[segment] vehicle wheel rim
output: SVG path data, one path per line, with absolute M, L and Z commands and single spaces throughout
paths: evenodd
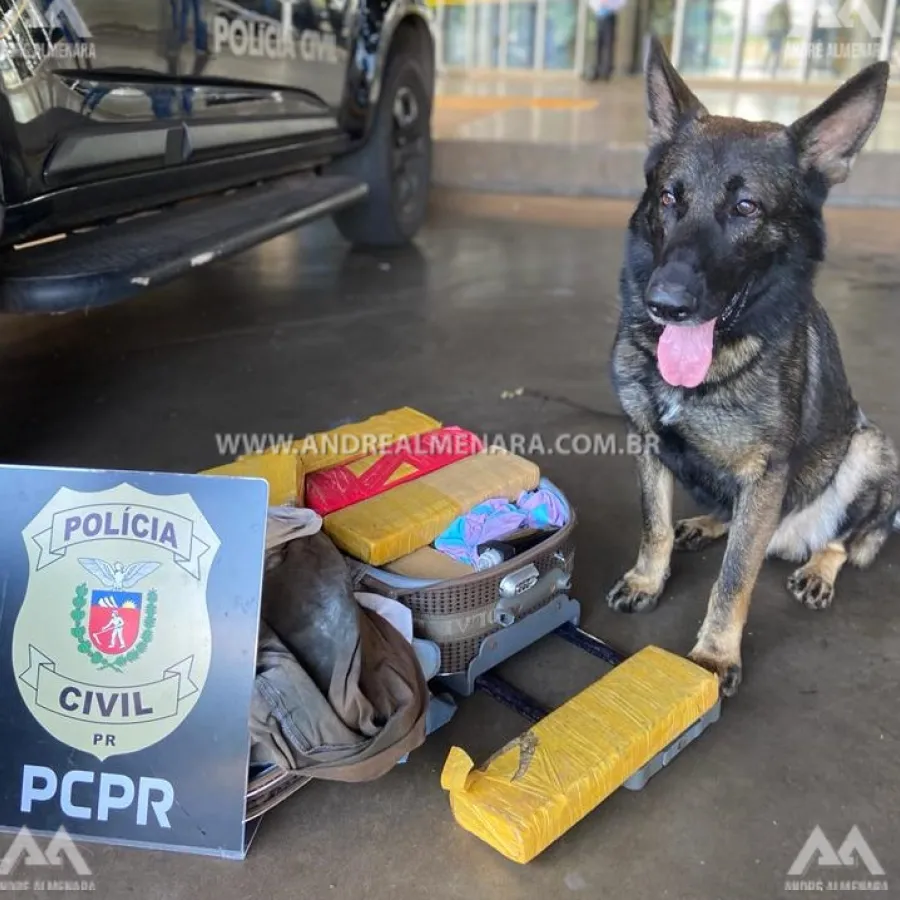
M 427 116 L 423 114 L 421 102 L 413 89 L 407 86 L 401 86 L 395 95 L 392 106 L 393 133 L 392 174 L 393 191 L 398 214 L 400 218 L 407 221 L 417 216 L 420 199 L 423 195 L 423 181 L 427 179 Z

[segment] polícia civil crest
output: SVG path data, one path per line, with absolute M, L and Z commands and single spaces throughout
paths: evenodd
M 189 714 L 205 686 L 211 655 L 211 636 L 206 594 L 209 572 L 220 542 L 190 495 L 157 496 L 123 483 L 113 489 L 89 494 L 62 488 L 23 532 L 29 558 L 29 582 L 13 634 L 13 660 L 20 692 L 31 713 L 48 732 L 63 743 L 103 759 L 144 749 L 170 734 Z
M 127 590 L 160 568 L 161 563 L 148 561 L 137 562 L 126 566 L 118 561 L 112 564 L 97 558 L 80 558 L 79 563 L 86 571 L 103 584 L 103 588 L 90 590 L 90 600 L 88 605 L 88 591 L 83 583 L 76 590 L 71 616 L 76 625 L 72 630 L 81 652 L 90 655 L 92 662 L 102 668 L 113 666 L 121 667 L 139 658 L 152 639 L 156 620 L 157 592 L 151 588 L 146 598 L 142 592 Z M 85 625 L 85 608 L 87 604 L 88 610 Z

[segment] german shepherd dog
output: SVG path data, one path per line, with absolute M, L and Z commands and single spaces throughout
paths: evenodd
M 755 582 L 767 554 L 803 564 L 788 578 L 788 591 L 810 610 L 831 605 L 835 580 L 844 563 L 868 566 L 890 533 L 900 506 L 898 455 L 893 443 L 863 415 L 848 384 L 835 332 L 813 293 L 814 274 L 826 248 L 822 209 L 830 187 L 843 181 L 881 115 L 889 72 L 886 62 L 868 66 L 791 126 L 711 115 L 678 75 L 658 41 L 652 38 L 646 68 L 649 132 L 645 190 L 629 222 L 620 286 L 621 315 L 612 353 L 613 385 L 632 429 L 643 437 L 638 461 L 643 530 L 636 564 L 609 590 L 608 605 L 622 612 L 653 610 L 666 584 L 673 550 L 696 550 L 727 535 L 724 559 L 690 658 L 719 675 L 722 694 L 732 696 L 740 685 L 742 635 Z M 672 524 L 673 483 L 677 478 L 706 514 Z

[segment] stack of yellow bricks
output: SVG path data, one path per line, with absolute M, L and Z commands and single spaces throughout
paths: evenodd
M 526 459 L 498 450 L 474 455 L 325 516 L 322 528 L 338 547 L 349 555 L 375 566 L 387 564 L 431 543 L 458 517 L 477 504 L 491 498 L 516 499 L 522 491 L 536 489 L 540 479 L 540 468 Z M 242 457 L 230 464 L 208 470 L 203 474 L 263 477 L 270 483 L 270 505 L 289 503 L 303 504 L 303 475 L 369 455 L 373 446 L 415 436 L 441 427 L 441 422 L 414 409 L 402 408 L 327 432 L 311 435 L 293 443 L 290 450 Z

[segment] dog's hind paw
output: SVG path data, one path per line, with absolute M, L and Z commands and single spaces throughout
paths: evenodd
M 637 612 L 649 612 L 656 608 L 665 583 L 665 578 L 662 584 L 656 585 L 651 583 L 650 579 L 633 572 L 629 572 L 615 584 L 607 594 L 607 602 L 610 608 L 620 612 L 630 613 Z
M 674 550 L 681 552 L 691 552 L 698 551 L 708 546 L 726 534 L 729 527 L 710 516 L 698 516 L 692 518 L 684 519 L 677 522 L 674 529 Z
M 832 603 L 834 596 L 834 585 L 819 574 L 803 567 L 794 572 L 788 579 L 787 586 L 792 595 L 808 609 L 819 610 L 828 608 Z
M 727 697 L 733 697 L 737 692 L 742 680 L 742 666 L 739 660 L 721 658 L 698 647 L 689 654 L 688 658 L 697 664 L 718 676 L 719 680 L 721 693 Z

